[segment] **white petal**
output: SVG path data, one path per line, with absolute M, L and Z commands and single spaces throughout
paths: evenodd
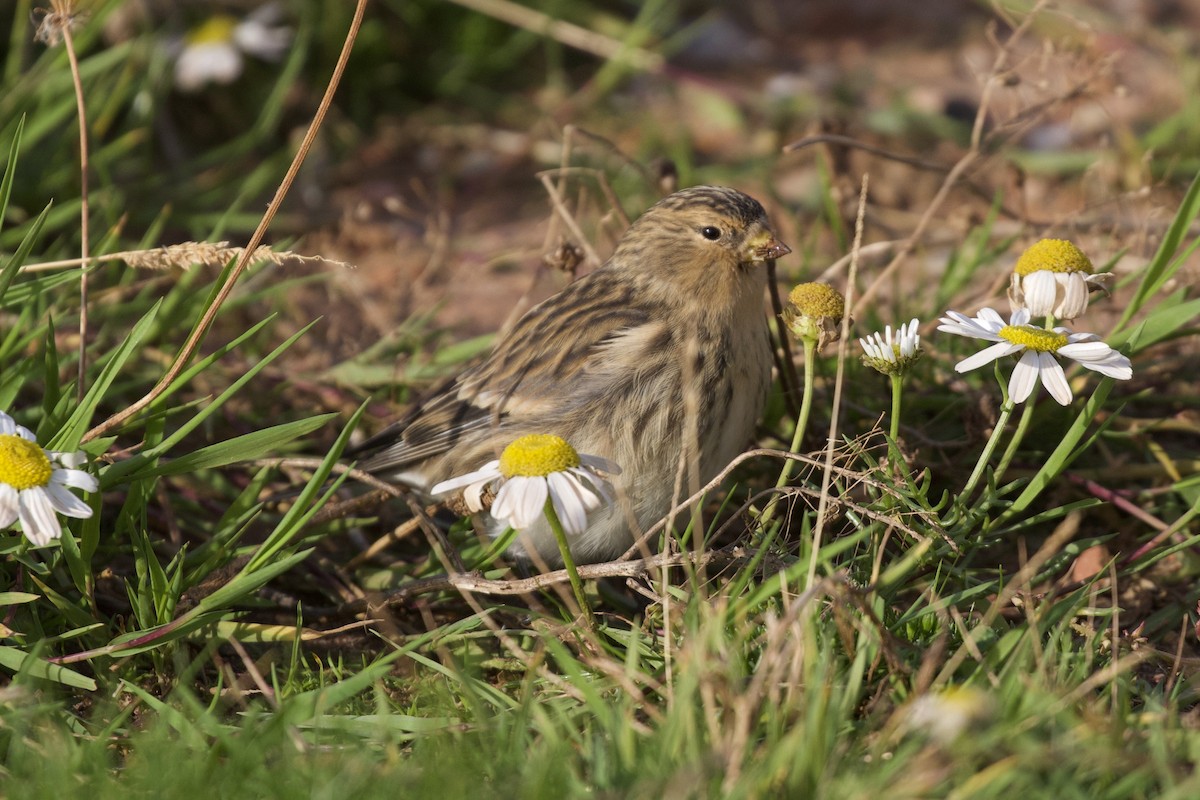
M 1047 270 L 1039 270 L 1024 277 L 1022 288 L 1025 300 L 1023 308 L 1027 309 L 1031 316 L 1045 316 L 1054 313 L 1059 286 L 1055 273 Z
M 187 92 L 199 90 L 209 83 L 226 84 L 232 83 L 241 73 L 243 58 L 240 51 L 231 42 L 211 42 L 188 45 L 175 63 L 174 76 L 175 85 L 182 91 Z
M 1083 341 L 1070 343 L 1059 348 L 1058 352 L 1062 355 L 1079 361 L 1096 360 L 1108 357 L 1111 353 L 1116 352 L 1107 344 L 1101 341 Z
M 15 420 L 4 412 L 0 411 L 0 434 L 17 435 L 28 441 L 36 442 L 36 435 L 26 427 L 16 424 Z
M 248 19 L 235 27 L 233 33 L 234 42 L 245 52 L 267 61 L 279 61 L 286 52 L 292 41 L 292 31 L 286 27 L 271 27 L 260 22 Z
M 506 520 L 513 528 L 520 530 L 528 528 L 542 515 L 548 494 L 546 480 L 540 476 L 535 478 L 516 476 L 506 481 L 499 489 L 491 510 L 492 515 L 497 518 Z
M 56 512 L 72 518 L 83 519 L 90 518 L 93 514 L 92 508 L 83 500 L 70 492 L 63 486 L 52 482 L 44 487 L 53 508 Z
M 609 475 L 617 475 L 621 474 L 621 467 L 617 464 L 600 456 L 580 454 L 579 458 L 582 465 Z
M 1025 325 L 1029 323 L 1031 315 L 1028 308 L 1016 309 L 1011 316 L 1009 324 L 1016 326 Z M 985 309 L 986 311 L 990 311 L 990 309 Z
M 583 489 L 576 478 L 568 473 L 556 472 L 546 476 L 552 503 L 567 535 L 578 536 L 587 529 L 587 512 L 586 503 L 581 493 Z
M 88 459 L 87 455 L 83 450 L 78 450 L 70 453 L 60 452 L 47 453 L 54 460 L 63 466 L 70 469 L 76 469 L 87 463 Z
M 481 511 L 483 507 L 482 494 L 483 488 L 488 485 L 489 481 L 484 480 L 473 483 L 464 488 L 463 493 L 463 497 L 469 510 L 476 512 Z
M 1005 341 L 1001 341 L 988 347 L 981 351 L 961 361 L 955 366 L 955 370 L 960 373 L 970 371 L 987 364 L 1002 357 L 1021 351 L 1024 346 Z
M 1020 308 L 1025 306 L 1025 300 L 1022 285 L 1022 277 L 1014 272 L 1010 276 L 1009 286 L 1007 290 L 1007 295 L 1010 302 L 1010 307 L 1014 308 Z
M 1055 316 L 1067 320 L 1072 320 L 1082 315 L 1087 309 L 1089 297 L 1089 290 L 1083 274 L 1078 272 L 1073 272 L 1066 275 L 1064 290 L 1062 299 L 1055 309 Z
M 984 338 L 994 341 L 998 340 L 994 333 L 956 312 L 948 312 L 948 316 L 940 318 L 940 324 L 937 329 L 943 332 L 974 338 Z
M 587 504 L 589 512 L 602 506 L 614 502 L 610 484 L 596 473 L 577 468 L 571 470 L 582 482 L 585 489 L 589 490 L 592 499 Z
M 1115 274 L 1111 273 L 1094 273 L 1086 276 L 1084 280 L 1089 289 L 1093 289 L 1102 291 L 1108 294 L 1108 286 Z
M 906 358 L 912 356 L 919 346 L 918 321 L 915 317 L 906 326 L 902 326 L 900 332 L 900 355 Z
M 1040 375 L 1043 384 L 1052 397 L 1061 405 L 1068 405 L 1072 398 L 1072 393 L 1061 366 L 1051 353 L 1039 353 Z
M 42 546 L 53 540 L 61 537 L 61 526 L 53 511 L 49 498 L 45 491 L 39 488 L 19 492 L 19 516 L 25 536 L 35 545 Z
M 476 471 L 442 481 L 434 485 L 430 490 L 430 494 L 436 497 L 468 486 L 477 482 L 485 482 L 501 477 L 498 467 L 500 461 L 492 460 Z
M 998 330 L 1007 324 L 998 312 L 989 307 L 982 308 L 975 319 L 981 323 L 985 323 L 994 330 Z
M 17 490 L 9 484 L 0 482 L 0 529 L 5 529 L 11 526 L 18 518 L 19 500 Z
M 1028 399 L 1036 386 L 1039 373 L 1037 354 L 1033 351 L 1026 351 L 1022 356 L 1014 368 L 1009 380 L 1009 397 L 1015 403 L 1021 403 Z
M 1129 380 L 1132 376 L 1132 368 L 1127 358 L 1118 354 L 1112 358 L 1104 362 L 1094 362 L 1090 363 L 1080 362 L 1083 366 L 1087 368 L 1118 380 Z
M 57 469 L 52 472 L 50 483 L 82 489 L 89 492 L 96 492 L 99 486 L 96 477 L 80 470 L 70 469 Z
M 1085 367 L 1111 377 L 1122 380 L 1129 380 L 1132 376 L 1131 362 L 1127 357 L 1102 342 L 1087 342 L 1066 345 L 1059 349 L 1060 354 L 1073 359 Z
M 943 324 L 937 329 L 952 333 L 956 333 L 960 336 L 970 336 L 974 337 L 985 336 L 1000 330 L 1003 324 L 990 324 L 986 325 L 980 324 L 980 319 L 972 319 L 965 314 L 954 311 L 947 311 L 946 316 L 936 320 Z
M 940 319 L 941 324 L 937 330 L 975 338 L 980 338 L 992 341 L 1001 341 L 997 333 L 1006 324 L 996 311 L 989 308 L 981 309 L 980 315 L 972 320 L 957 312 L 947 312 L 947 316 Z
M 1101 341 L 1100 337 L 1095 334 L 1083 332 L 1077 333 L 1071 333 L 1067 328 L 1055 327 L 1055 333 L 1066 334 L 1068 337 L 1068 342 L 1072 344 L 1083 342 Z
M 968 317 L 960 313 L 951 310 L 946 312 L 946 316 L 939 318 L 939 322 L 948 325 L 974 325 L 973 321 Z

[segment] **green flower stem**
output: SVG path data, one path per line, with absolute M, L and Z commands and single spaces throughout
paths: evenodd
M 583 586 L 570 550 L 565 532 L 554 508 L 551 498 L 547 497 L 544 509 L 544 513 L 553 532 L 577 602 L 590 628 L 595 629 L 595 620 L 583 590 Z
M 1027 431 L 1032 419 L 1035 404 L 1032 396 L 1026 403 L 1023 412 L 1012 437 L 995 471 L 996 478 L 998 481 L 1008 467 L 1015 455 Z M 1044 329 L 1053 331 L 1056 320 L 1053 315 L 1046 315 Z
M 803 340 L 804 352 L 804 385 L 800 410 L 789 451 L 795 453 L 801 446 L 806 430 L 811 408 L 815 370 L 815 360 L 817 340 L 807 338 Z M 783 464 L 775 489 L 781 490 L 788 485 L 795 467 L 795 461 L 789 459 Z M 764 530 L 772 519 L 779 502 L 780 495 L 777 491 L 760 517 L 760 525 Z
M 902 388 L 902 374 L 890 374 L 892 393 L 892 403 L 889 435 L 893 441 L 897 440 L 901 410 Z
M 1013 435 L 994 473 L 997 481 L 1002 477 L 1016 453 L 1031 422 L 1035 405 L 1032 396 L 1026 403 Z
M 992 433 L 967 483 L 959 495 L 959 499 L 964 503 L 970 497 L 983 474 L 1005 428 L 1008 420 L 1015 406 L 1012 400 L 1006 397 L 996 424 Z

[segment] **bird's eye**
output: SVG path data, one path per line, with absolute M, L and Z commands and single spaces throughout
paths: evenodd
M 722 234 L 721 230 L 714 226 L 707 226 L 702 228 L 700 232 L 708 240 L 714 241 L 720 238 Z

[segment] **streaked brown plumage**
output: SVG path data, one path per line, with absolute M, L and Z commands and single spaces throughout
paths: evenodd
M 426 489 L 437 481 L 478 469 L 516 438 L 527 433 L 553 433 L 566 439 L 578 452 L 606 457 L 623 468 L 615 480 L 619 506 L 595 512 L 585 533 L 571 544 L 572 556 L 584 563 L 618 556 L 669 510 L 685 440 L 687 457 L 695 463 L 694 438 L 700 442 L 695 480 L 708 481 L 749 443 L 771 381 L 771 354 L 763 305 L 766 271 L 762 262 L 790 252 L 772 233 L 760 203 L 733 189 L 705 186 L 681 190 L 659 201 L 630 226 L 607 263 L 528 311 L 498 343 L 485 361 L 466 372 L 406 418 L 362 445 L 361 468 Z M 516 547 L 519 555 L 534 550 L 549 564 L 561 563 L 552 535 L 545 524 L 523 532 Z

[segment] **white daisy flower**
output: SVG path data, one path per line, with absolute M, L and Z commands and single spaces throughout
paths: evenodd
M 548 434 L 531 434 L 519 438 L 503 450 L 500 458 L 489 462 L 476 471 L 440 482 L 430 489 L 433 495 L 443 495 L 461 489 L 468 508 L 475 512 L 483 510 L 482 493 L 490 485 L 497 490 L 489 513 L 518 531 L 526 529 L 542 518 L 548 496 L 566 534 L 577 536 L 586 531 L 588 514 L 613 501 L 611 489 L 606 476 L 620 474 L 620 468 L 608 460 L 595 456 L 579 454 L 562 438 Z
M 923 694 L 911 701 L 902 711 L 902 720 L 905 728 L 910 731 L 923 733 L 940 744 L 948 745 L 974 728 L 981 726 L 992 718 L 995 712 L 995 704 L 991 696 L 980 690 L 972 687 L 952 687 L 941 691 Z
M 1066 406 L 1072 399 L 1072 393 L 1056 356 L 1065 356 L 1089 369 L 1119 380 L 1128 380 L 1133 375 L 1129 359 L 1090 333 L 1073 333 L 1062 326 L 1049 330 L 1029 325 L 1030 309 L 1015 310 L 1007 324 L 994 309 L 984 308 L 975 319 L 953 311 L 940 320 L 939 331 L 991 341 L 995 344 L 958 363 L 955 368 L 960 373 L 975 369 L 1004 356 L 1022 353 L 1009 381 L 1010 398 L 1017 403 L 1024 402 L 1032 393 L 1039 379 L 1057 402 Z
M 902 374 L 921 357 L 920 337 L 917 332 L 919 321 L 915 317 L 909 323 L 900 326 L 894 337 L 890 325 L 885 327 L 884 333 L 874 333 L 859 341 L 864 353 L 862 360 L 864 364 L 886 375 Z
M 44 450 L 36 441 L 34 434 L 0 410 L 0 530 L 7 529 L 19 520 L 25 537 L 36 546 L 43 546 L 61 537 L 62 530 L 55 513 L 81 519 L 92 517 L 92 509 L 81 499 L 68 491 L 68 487 L 79 488 L 89 492 L 96 492 L 99 484 L 94 476 L 75 468 L 86 462 L 83 452 L 65 453 Z
M 278 62 L 283 56 L 292 42 L 293 32 L 289 27 L 276 25 L 283 11 L 276 3 L 270 3 L 257 9 L 241 21 L 231 16 L 222 14 L 211 16 L 187 34 L 175 64 L 174 77 L 176 87 L 184 92 L 194 92 L 209 84 L 230 84 L 243 72 L 244 53 L 268 62 Z
M 1054 316 L 1059 319 L 1072 320 L 1086 312 L 1091 290 L 1107 291 L 1107 286 L 1113 277 L 1113 273 L 1094 273 L 1091 261 L 1071 241 L 1058 239 L 1043 239 L 1028 248 L 1016 262 L 1008 294 L 1013 310 L 1027 308 L 1034 317 Z

